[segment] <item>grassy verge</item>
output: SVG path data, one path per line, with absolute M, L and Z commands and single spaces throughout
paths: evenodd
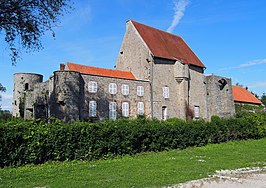
M 255 166 L 262 166 L 266 164 L 266 154 L 265 149 L 266 143 L 266 139 L 232 142 L 195 148 L 190 148 L 183 150 L 174 150 L 166 152 L 141 154 L 133 157 L 127 156 L 121 158 L 110 160 L 104 160 L 88 162 L 77 161 L 71 162 L 58 162 L 46 163 L 42 165 L 32 165 L 16 168 L 8 168 L 0 169 L 0 187 L 65 187 L 160 187 L 175 184 L 186 181 L 206 177 L 210 174 L 214 174 L 215 170 L 226 169 L 232 169 Z

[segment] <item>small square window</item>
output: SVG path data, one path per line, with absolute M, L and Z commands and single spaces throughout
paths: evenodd
M 109 93 L 112 94 L 116 94 L 117 92 L 117 85 L 114 83 L 110 83 L 109 86 Z
M 93 81 L 89 81 L 88 86 L 88 91 L 91 93 L 96 93 L 97 91 L 97 82 Z
M 137 86 L 137 96 L 144 96 L 144 87 L 142 86 Z

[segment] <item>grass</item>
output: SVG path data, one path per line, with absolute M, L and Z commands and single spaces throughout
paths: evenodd
M 262 166 L 266 164 L 266 154 L 265 149 L 266 143 L 266 139 L 255 140 L 234 142 L 212 145 L 208 145 L 204 147 L 190 148 L 183 150 L 175 150 L 156 153 L 145 153 L 133 157 L 129 156 L 110 160 L 104 160 L 88 162 L 86 161 L 58 162 L 51 162 L 40 165 L 29 165 L 17 168 L 8 168 L 0 169 L 0 187 L 52 187 L 50 188 L 70 187 L 159 187 L 176 184 L 190 180 L 204 178 L 218 170 L 223 169 L 232 169 L 256 166 Z

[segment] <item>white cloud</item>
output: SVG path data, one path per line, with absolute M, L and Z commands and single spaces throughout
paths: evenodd
M 13 95 L 11 94 L 1 94 L 3 100 L 4 99 L 13 99 Z
M 175 4 L 174 10 L 175 12 L 174 17 L 171 24 L 167 30 L 167 32 L 172 33 L 176 26 L 177 26 L 184 15 L 184 14 L 186 7 L 189 3 L 189 1 L 187 0 L 180 0 L 178 1 L 174 1 L 174 6 Z
M 266 89 L 266 81 L 261 81 L 263 82 L 259 82 L 252 84 L 247 85 L 251 88 L 265 87 Z
M 223 71 L 227 70 L 238 69 L 248 67 L 254 66 L 262 64 L 266 64 L 266 59 L 260 59 L 258 60 L 254 60 L 247 63 L 241 64 L 237 66 L 233 67 L 230 67 L 217 70 L 219 71 Z

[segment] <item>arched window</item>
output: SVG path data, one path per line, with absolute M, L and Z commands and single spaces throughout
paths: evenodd
M 27 83 L 25 83 L 25 91 L 29 90 L 29 84 Z

